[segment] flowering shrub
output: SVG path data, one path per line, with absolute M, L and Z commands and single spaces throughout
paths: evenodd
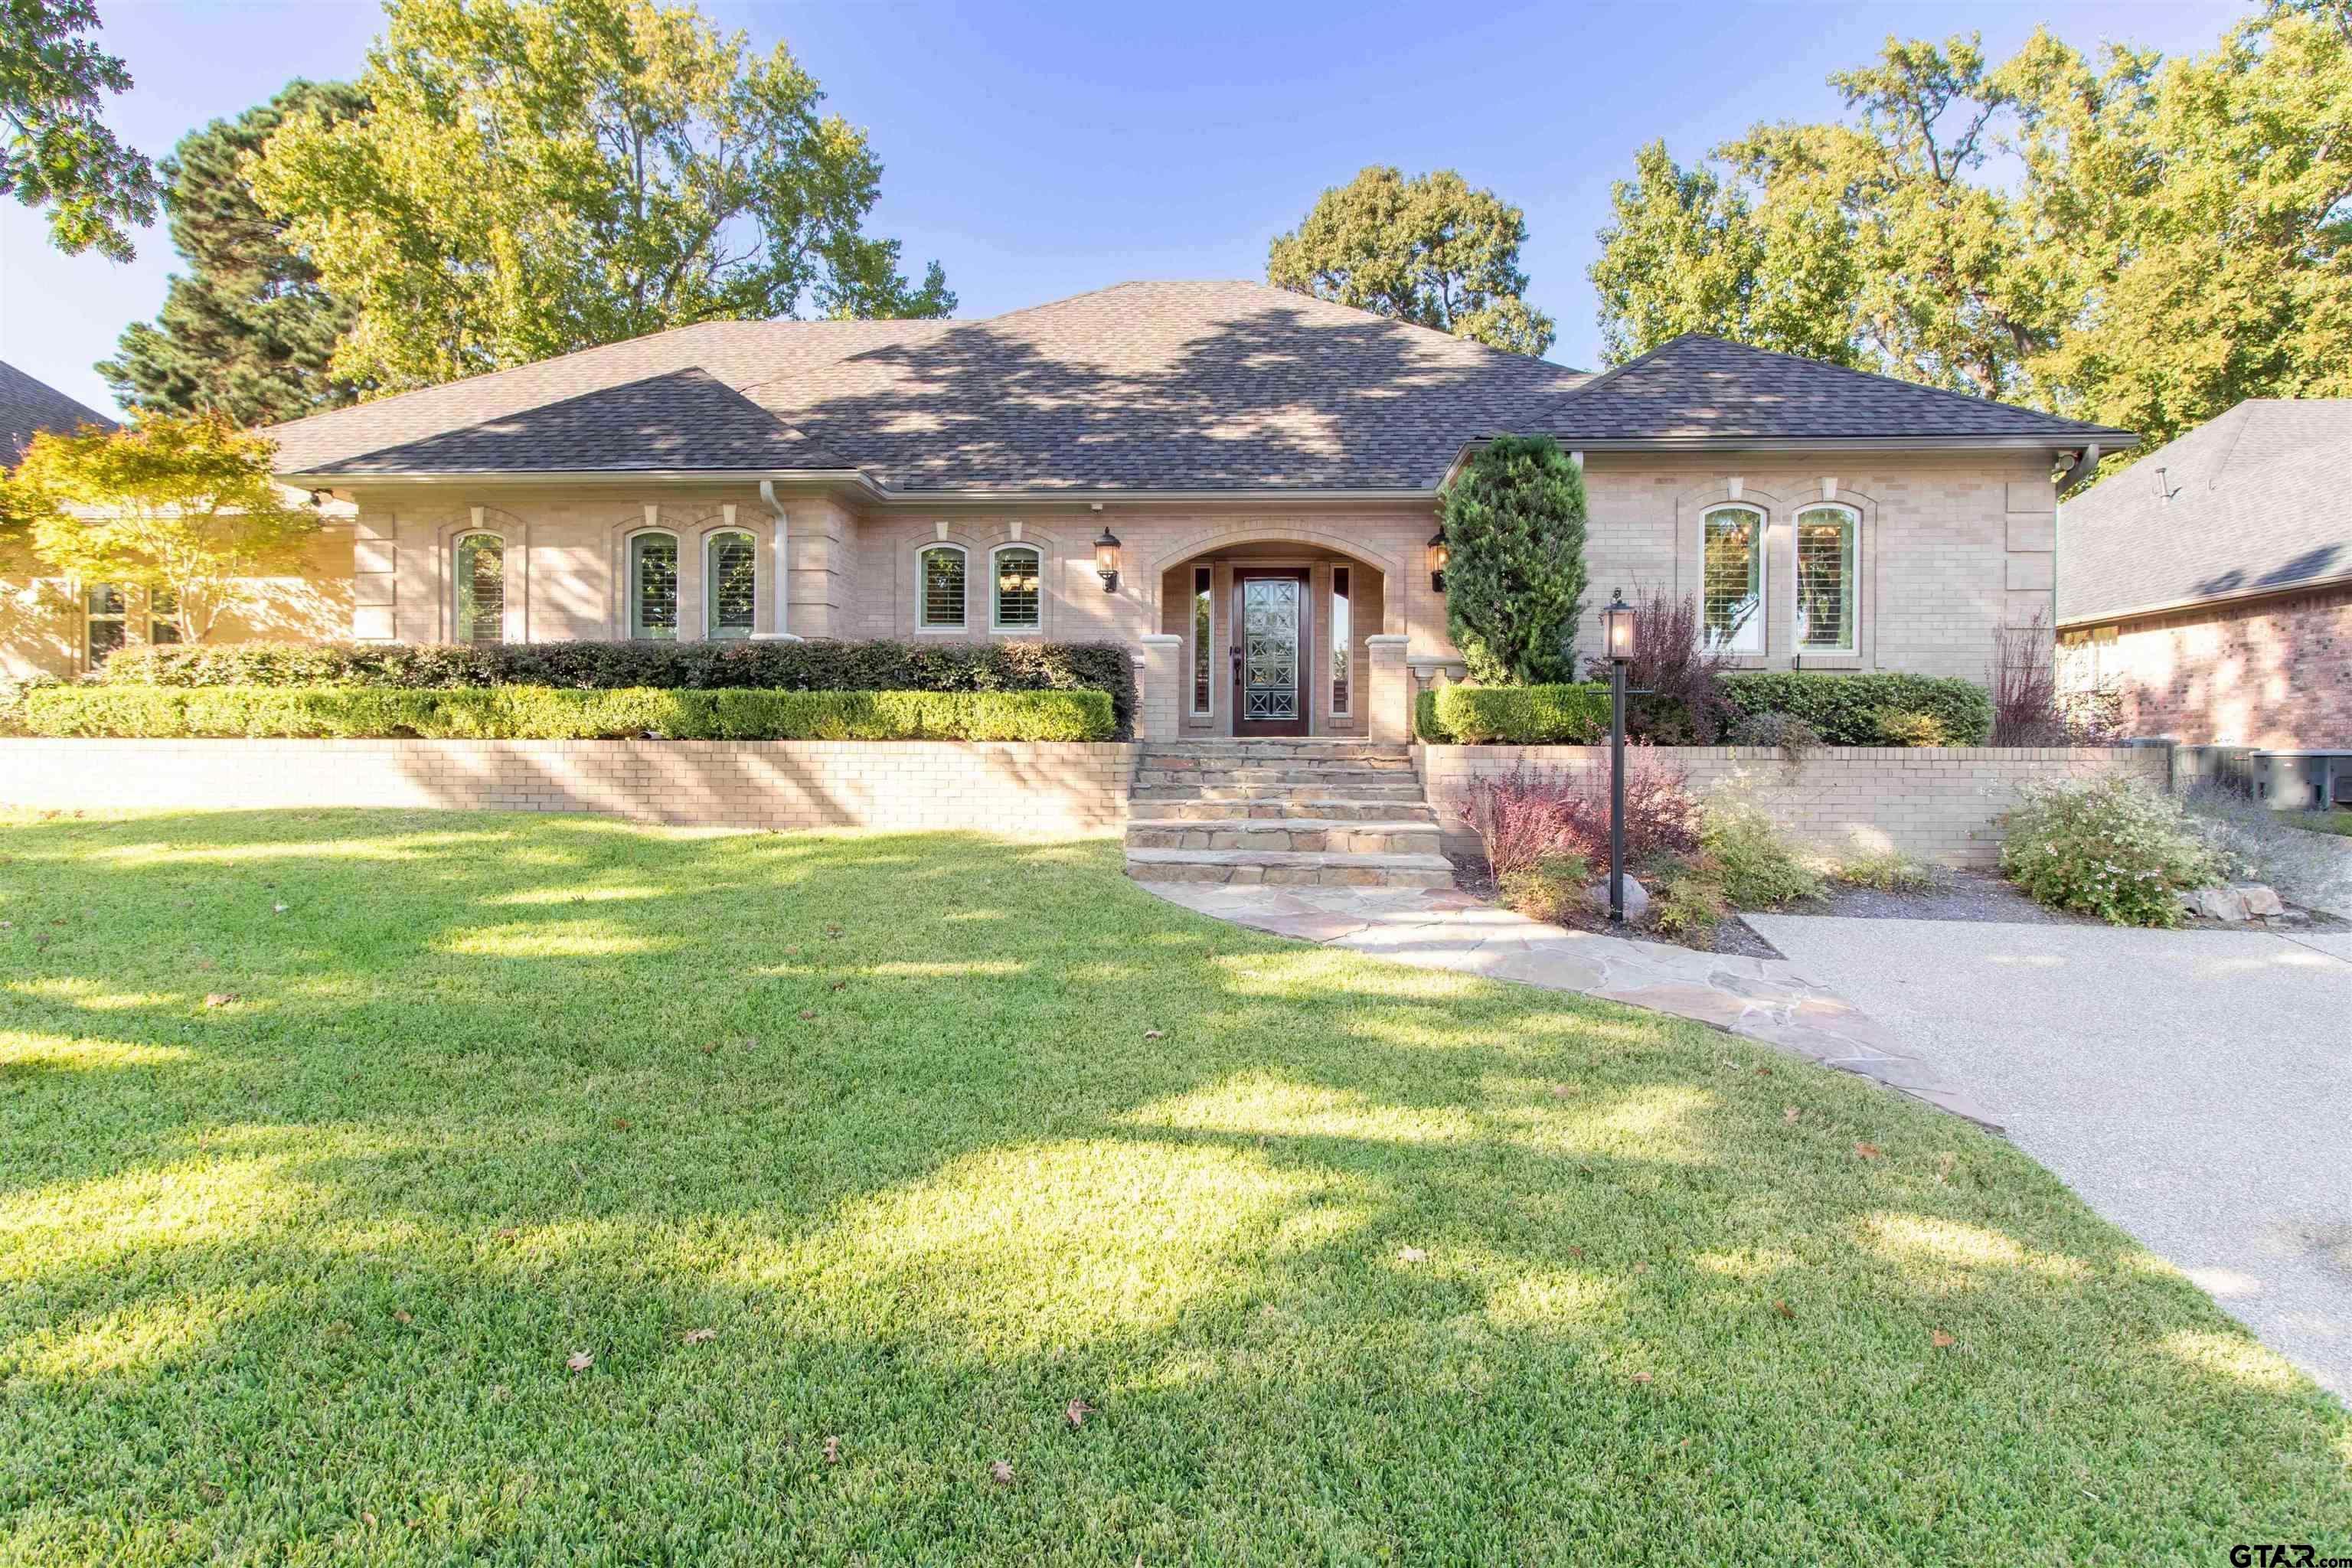
M 1576 854 L 1594 865 L 1605 864 L 1609 851 L 1610 780 L 1607 769 L 1531 769 L 1523 765 L 1509 773 L 1474 778 L 1455 808 L 1457 818 L 1478 834 L 1496 881 L 1528 868 L 1546 855 Z M 1636 751 L 1628 757 L 1625 824 L 1629 858 L 1663 852 L 1689 853 L 1699 847 L 1699 809 L 1683 770 Z
M 2179 804 L 2133 780 L 2111 776 L 2088 783 L 2029 785 L 2023 803 L 2010 814 L 2000 863 L 2005 875 L 2035 900 L 2056 908 L 2095 913 L 2114 924 L 2171 927 L 2182 918 L 2176 893 L 2221 880 L 2228 868 L 2221 852 L 2185 817 Z

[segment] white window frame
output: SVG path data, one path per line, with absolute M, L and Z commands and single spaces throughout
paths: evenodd
M 501 601 L 499 614 L 499 639 L 498 647 L 508 642 L 508 619 L 513 610 L 506 581 L 512 572 L 508 554 L 510 545 L 501 531 L 479 528 L 462 531 L 449 541 L 451 630 L 457 640 L 467 646 L 482 646 L 474 643 L 463 610 L 463 595 L 468 576 L 461 568 L 465 548 L 469 542 L 486 540 L 497 542 L 500 549 Z
M 932 542 L 921 545 L 915 553 L 915 601 L 917 632 L 926 635 L 964 635 L 970 626 L 970 594 L 969 549 L 963 545 L 941 542 Z M 928 595 L 926 560 L 930 554 L 943 552 L 955 553 L 963 563 L 963 592 L 960 618 L 952 624 L 930 622 Z
M 1045 587 L 1045 553 L 1041 546 L 1034 542 L 1015 541 L 995 545 L 988 552 L 989 570 L 988 589 L 991 604 L 990 627 L 992 632 L 1015 633 L 1042 633 L 1044 628 Z M 1001 618 L 1002 598 L 999 557 L 1009 552 L 1027 553 L 1034 560 L 1036 573 L 1036 619 L 1027 623 L 1007 622 Z
M 1328 590 L 1331 605 L 1330 643 L 1338 659 L 1326 671 L 1327 682 L 1338 674 L 1338 665 L 1344 663 L 1346 672 L 1343 687 L 1348 700 L 1341 702 L 1335 694 L 1329 711 L 1333 719 L 1350 718 L 1357 682 L 1354 660 L 1355 590 L 1358 584 L 1351 563 L 1335 563 L 1330 569 Z M 1338 626 L 1338 606 L 1344 602 L 1348 606 L 1348 626 L 1343 632 Z M 1344 600 L 1338 591 L 1339 574 L 1346 573 L 1349 590 Z
M 1198 718 L 1213 718 L 1218 687 L 1215 666 L 1216 594 L 1214 567 L 1199 565 L 1192 570 L 1191 594 L 1188 598 L 1188 631 L 1195 646 L 1186 670 L 1190 715 Z M 1208 625 L 1205 633 L 1201 626 L 1198 611 L 1204 595 L 1207 601 Z M 1195 679 L 1204 662 L 1208 669 L 1205 681 Z M 1201 646 L 1203 637 L 1206 640 L 1205 653 Z M 1205 704 L 1198 700 L 1205 691 Z
M 641 545 L 650 540 L 667 540 L 673 548 L 673 591 L 682 602 L 684 554 L 682 540 L 675 531 L 665 528 L 642 528 L 631 531 L 624 540 L 625 630 L 628 640 L 683 641 L 683 602 L 673 605 L 675 622 L 667 637 L 651 636 L 641 628 L 642 588 L 639 574 Z
M 1698 597 L 1699 630 L 1703 647 L 1740 658 L 1762 658 L 1769 650 L 1769 607 L 1770 600 L 1769 553 L 1769 517 L 1762 508 L 1747 502 L 1727 500 L 1704 507 L 1699 521 L 1699 594 Z M 1741 512 L 1754 520 L 1755 534 L 1752 550 L 1756 574 L 1754 625 L 1757 646 L 1742 648 L 1731 643 L 1713 644 L 1707 642 L 1708 630 L 1706 617 L 1707 527 L 1714 517 L 1728 512 Z
M 129 630 L 132 618 L 131 612 L 131 589 L 126 585 L 100 582 L 83 584 L 80 593 L 83 629 L 82 658 L 85 669 L 96 669 L 103 661 L 96 655 L 89 635 L 92 626 L 101 624 L 118 626 L 121 628 L 121 639 L 108 653 L 120 651 L 130 647 Z M 119 614 L 93 614 L 89 608 L 91 595 L 110 590 L 123 607 Z
M 756 535 L 748 528 L 724 526 L 709 531 L 702 542 L 703 636 L 709 640 L 748 640 L 758 631 L 757 583 L 760 545 Z M 719 582 L 715 562 L 716 551 L 721 540 L 740 539 L 751 552 L 753 589 L 751 620 L 741 628 L 722 630 L 718 623 Z
M 1859 626 L 1863 612 L 1862 579 L 1863 519 L 1859 510 L 1842 502 L 1824 500 L 1807 504 L 1795 510 L 1790 526 L 1791 562 L 1791 652 L 1797 657 L 1850 658 L 1859 656 Z M 1847 637 L 1843 647 L 1809 646 L 1802 641 L 1802 533 L 1807 517 L 1824 511 L 1839 513 L 1850 527 L 1852 539 L 1852 579 L 1847 585 L 1851 607 L 1846 625 Z

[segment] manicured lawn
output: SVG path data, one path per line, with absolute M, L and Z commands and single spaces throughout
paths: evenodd
M 88 1563 L 1536 1562 L 2220 1563 L 2243 1540 L 2352 1545 L 2352 1418 L 2006 1144 L 1854 1080 L 1660 1017 L 1256 937 L 1185 914 L 1121 880 L 1115 845 L 672 833 L 580 818 L 310 813 L 0 821 L 0 1561 Z
M 2352 837 L 2352 810 L 2336 810 L 2296 815 L 2291 818 L 2294 825 L 2320 832 Z

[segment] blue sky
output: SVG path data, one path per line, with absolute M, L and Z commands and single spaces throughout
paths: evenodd
M 1831 118 L 1840 108 L 1826 74 L 1869 59 L 1888 32 L 1937 37 L 1975 29 L 1996 52 L 2012 47 L 2042 22 L 2082 47 L 2110 37 L 2175 53 L 2206 49 L 2246 5 L 2215 0 L 2011 4 L 1549 5 L 1476 13 L 1459 6 L 1128 5 L 1063 0 L 998 8 L 880 0 L 859 4 L 704 3 L 708 13 L 763 46 L 783 38 L 825 87 L 833 108 L 868 130 L 887 170 L 873 230 L 904 238 L 911 264 L 940 258 L 969 317 L 992 314 L 1131 278 L 1261 277 L 1269 238 L 1297 222 L 1319 193 L 1370 163 L 1454 168 L 1527 210 L 1531 302 L 1559 321 L 1554 359 L 1588 366 L 1599 357 L 1588 268 L 1612 180 L 1629 172 L 1635 147 L 1660 135 L 1686 161 L 1759 120 Z M 267 99 L 290 76 L 355 76 L 381 17 L 361 0 L 98 0 L 106 42 L 137 78 L 110 120 L 134 145 L 159 157 L 188 129 Z M 176 258 L 159 226 L 129 266 L 49 250 L 38 216 L 0 202 L 0 358 L 103 410 L 113 405 L 93 366 L 131 321 L 153 316 Z

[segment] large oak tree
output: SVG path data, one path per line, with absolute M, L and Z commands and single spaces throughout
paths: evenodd
M 153 221 L 157 189 L 149 159 L 125 145 L 100 117 L 102 95 L 127 92 L 133 81 L 123 62 L 79 35 L 100 27 L 92 0 L 0 0 L 0 195 L 13 195 L 27 208 L 47 207 L 51 242 L 70 255 L 94 248 L 118 262 L 131 260 L 136 252 L 127 230 Z

